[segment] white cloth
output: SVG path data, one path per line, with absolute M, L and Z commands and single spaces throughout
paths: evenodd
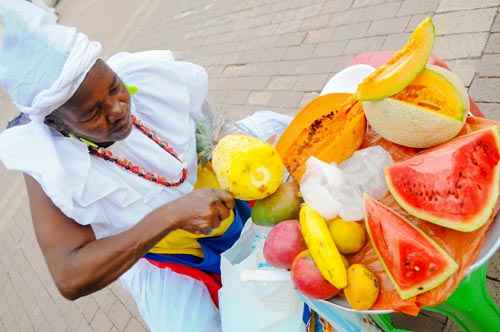
M 95 63 L 102 49 L 98 42 L 91 42 L 86 35 L 79 32 L 75 29 L 56 24 L 55 20 L 53 15 L 26 1 L 12 0 L 0 0 L 0 27 L 3 32 L 0 44 L 0 85 L 7 91 L 13 102 L 21 112 L 28 114 L 34 120 L 40 122 L 50 113 L 65 103 L 76 91 L 90 69 Z
M 5 130 L 0 136 L 0 158 L 8 168 L 20 170 L 34 177 L 41 185 L 45 192 L 64 214 L 83 225 L 90 225 L 98 238 L 110 236 L 127 230 L 156 208 L 190 192 L 196 179 L 197 160 L 195 138 L 195 124 L 191 115 L 200 111 L 207 94 L 207 75 L 202 68 L 192 64 L 174 61 L 170 52 L 159 51 L 137 53 L 120 53 L 109 59 L 108 64 L 127 84 L 135 84 L 140 91 L 131 98 L 131 111 L 174 147 L 183 157 L 189 169 L 189 175 L 185 183 L 175 188 L 166 188 L 145 180 L 101 159 L 89 155 L 85 145 L 74 139 L 61 136 L 42 124 L 35 122 Z M 168 270 L 161 270 L 141 260 L 120 278 L 133 296 L 144 319 L 153 332 L 164 332 L 220 331 L 219 316 L 204 285 L 190 278 Z M 171 179 L 176 179 L 182 167 L 180 163 L 135 129 L 125 140 L 115 143 L 111 148 L 115 154 L 125 157 L 150 170 Z
M 49 6 L 45 0 L 29 0 L 29 2 L 31 2 L 35 5 L 44 10 L 52 14 L 54 14 L 54 19 L 57 20 L 57 16 L 55 16 L 55 10 L 53 7 Z
M 122 278 L 122 283 L 129 290 L 137 304 L 142 317 L 147 324 L 151 332 L 179 332 L 221 332 L 221 326 L 219 312 L 212 302 L 208 291 L 203 283 L 167 269 L 161 269 L 142 259 Z M 235 331 L 223 331 L 227 332 L 237 332 Z

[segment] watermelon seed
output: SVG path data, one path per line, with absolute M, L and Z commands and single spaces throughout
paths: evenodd
M 418 287 L 418 290 L 421 291 L 425 288 L 422 287 Z

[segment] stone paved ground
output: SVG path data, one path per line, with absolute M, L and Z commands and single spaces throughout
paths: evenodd
M 63 0 L 59 5 L 62 22 L 77 26 L 103 42 L 108 55 L 118 50 L 171 49 L 180 58 L 204 65 L 210 74 L 210 101 L 214 109 L 231 119 L 239 118 L 255 110 L 268 109 L 290 114 L 316 95 L 330 76 L 350 62 L 353 56 L 362 51 L 394 50 L 400 47 L 417 23 L 427 15 L 433 15 L 438 31 L 435 54 L 444 58 L 463 79 L 487 116 L 500 120 L 500 0 L 265 0 L 139 0 Z M 0 165 L 0 187 L 3 191 L 0 201 L 0 292 L 0 331 L 128 331 L 145 331 L 134 304 L 117 283 L 94 295 L 72 302 L 62 299 L 52 282 L 36 242 L 31 224 L 24 185 L 19 174 L 5 171 Z M 456 330 L 441 317 L 422 316 L 417 320 L 404 320 L 402 324 L 421 331 Z M 490 269 L 489 286 L 498 304 L 500 291 L 500 255 L 496 254 Z M 3 104 L 0 120 L 2 128 L 15 111 L 1 98 Z

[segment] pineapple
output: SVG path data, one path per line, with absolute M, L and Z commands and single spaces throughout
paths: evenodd
M 278 153 L 272 146 L 253 137 L 239 134 L 233 134 L 225 137 L 220 140 L 213 152 L 212 166 L 222 189 L 229 190 L 236 198 L 244 200 L 255 200 L 264 198 L 275 192 L 283 180 L 285 168 Z
M 220 187 L 212 168 L 211 163 L 212 154 L 217 128 L 221 126 L 220 122 L 222 121 L 218 116 L 210 112 L 208 104 L 204 103 L 201 114 L 195 118 L 196 130 L 196 148 L 198 157 L 197 180 L 194 186 L 197 189 L 210 188 L 219 189 Z
M 195 189 L 206 189 L 204 188 L 220 189 L 220 186 L 211 166 L 210 162 L 204 164 L 200 163 L 197 169 L 197 180 L 194 186 Z

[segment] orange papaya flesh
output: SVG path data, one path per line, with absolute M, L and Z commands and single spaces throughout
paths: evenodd
M 313 156 L 326 162 L 341 162 L 349 158 L 362 144 L 366 127 L 366 120 L 360 103 L 354 99 L 351 94 L 339 94 L 335 93 L 318 97 L 303 108 L 282 135 L 276 148 L 288 170 L 298 183 L 305 172 L 305 164 L 308 158 Z

